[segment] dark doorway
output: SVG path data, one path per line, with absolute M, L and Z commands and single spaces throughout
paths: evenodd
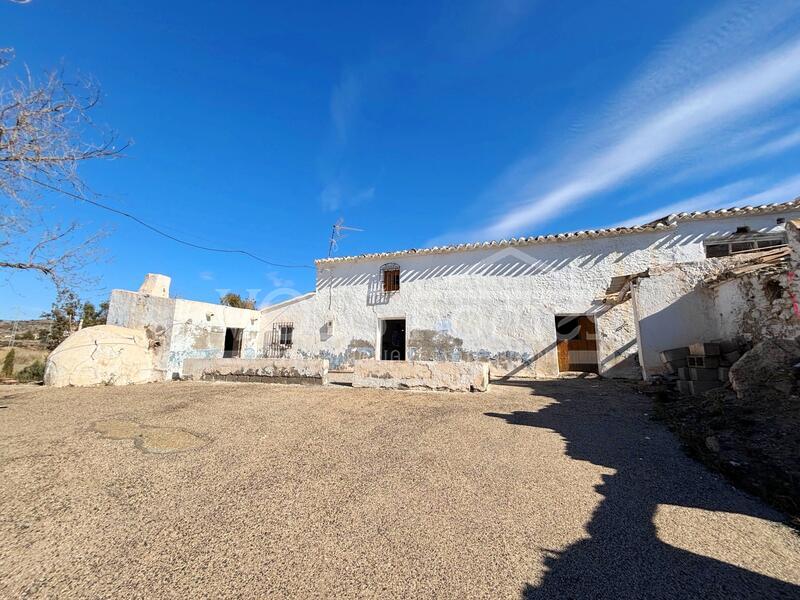
M 381 341 L 381 360 L 405 360 L 406 349 L 405 344 L 405 319 L 388 319 L 381 321 L 382 332 Z
M 595 323 L 592 317 L 581 315 L 559 315 L 555 317 L 559 372 L 576 371 L 598 373 L 596 332 Z
M 240 357 L 241 353 L 242 339 L 243 329 L 239 328 L 226 328 L 223 357 L 226 358 L 236 358 Z

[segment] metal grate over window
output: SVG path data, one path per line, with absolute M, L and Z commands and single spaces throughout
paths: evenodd
M 271 335 L 270 343 L 266 350 L 266 354 L 268 358 L 281 358 L 285 356 L 287 351 L 291 349 L 293 341 L 293 331 L 294 327 L 292 322 L 283 322 L 281 323 L 274 323 Z

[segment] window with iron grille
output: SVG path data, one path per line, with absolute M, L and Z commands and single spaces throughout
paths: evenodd
M 267 358 L 282 358 L 292 346 L 293 340 L 293 323 L 289 322 L 274 323 L 270 343 L 266 351 Z
M 381 276 L 383 284 L 383 292 L 395 292 L 400 290 L 400 269 L 399 265 L 392 263 L 387 263 L 381 267 Z

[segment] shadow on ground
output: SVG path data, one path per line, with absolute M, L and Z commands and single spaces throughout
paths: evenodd
M 730 486 L 675 450 L 674 441 L 666 430 L 649 422 L 645 414 L 648 405 L 643 403 L 637 412 L 620 402 L 643 402 L 629 393 L 602 395 L 607 383 L 582 381 L 580 386 L 564 386 L 564 382 L 531 382 L 535 394 L 552 398 L 556 401 L 537 412 L 485 413 L 489 417 L 504 419 L 508 424 L 553 430 L 564 438 L 568 457 L 617 470 L 615 475 L 603 475 L 603 483 L 595 487 L 603 497 L 585 528 L 589 538 L 576 543 L 560 553 L 551 552 L 544 562 L 546 572 L 539 586 L 528 584 L 522 592 L 523 599 L 584 598 L 610 599 L 634 598 L 800 598 L 800 587 L 668 545 L 658 539 L 653 517 L 659 503 L 744 514 L 764 519 L 781 520 L 780 515 Z

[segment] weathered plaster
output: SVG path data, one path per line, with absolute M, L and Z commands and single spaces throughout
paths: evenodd
M 636 328 L 630 301 L 610 308 L 599 301 L 613 277 L 676 264 L 705 262 L 704 238 L 730 234 L 743 224 L 755 231 L 781 230 L 775 218 L 799 215 L 798 211 L 685 222 L 661 231 L 504 248 L 498 251 L 488 248 L 442 254 L 408 254 L 393 260 L 401 266 L 401 286 L 398 292 L 382 293 L 378 274 L 383 260 L 377 258 L 327 263 L 318 268 L 316 293 L 262 311 L 262 335 L 268 340 L 273 322 L 294 322 L 294 344 L 288 356 L 329 358 L 333 369 L 351 368 L 358 357 L 352 348 L 368 349 L 376 357 L 380 346 L 380 319 L 406 318 L 407 358 L 455 361 L 487 361 L 495 374 L 555 376 L 558 372 L 554 315 L 588 314 L 596 317 L 599 371 L 605 376 L 638 377 Z M 658 297 L 661 291 L 653 290 L 653 305 L 647 308 L 645 329 L 655 327 L 669 336 L 670 328 L 699 335 L 708 318 L 698 316 L 697 323 L 680 317 L 676 325 L 657 324 L 652 314 L 692 292 L 694 286 L 681 283 L 668 302 Z M 664 339 L 645 335 L 655 344 L 643 349 L 650 360 L 656 359 Z M 683 303 L 714 313 L 710 304 L 690 298 Z M 324 326 L 332 321 L 332 333 Z
M 353 387 L 364 387 L 406 389 L 424 389 L 446 391 L 487 391 L 489 386 L 489 364 L 470 362 L 407 361 L 356 360 L 354 368 Z
M 218 380 L 275 383 L 290 383 L 323 385 L 327 383 L 328 371 L 328 362 L 324 360 L 272 359 L 236 359 L 232 358 L 210 359 L 195 359 L 185 359 L 183 367 L 185 376 L 191 379 Z
M 182 375 L 183 361 L 188 358 L 222 358 L 226 328 L 243 328 L 242 349 L 242 358 L 255 358 L 263 355 L 263 347 L 260 341 L 260 311 L 236 308 L 215 304 L 167 298 L 123 290 L 113 290 L 110 299 L 108 324 L 145 329 L 160 340 L 157 352 L 157 365 L 167 380 L 175 374 Z

